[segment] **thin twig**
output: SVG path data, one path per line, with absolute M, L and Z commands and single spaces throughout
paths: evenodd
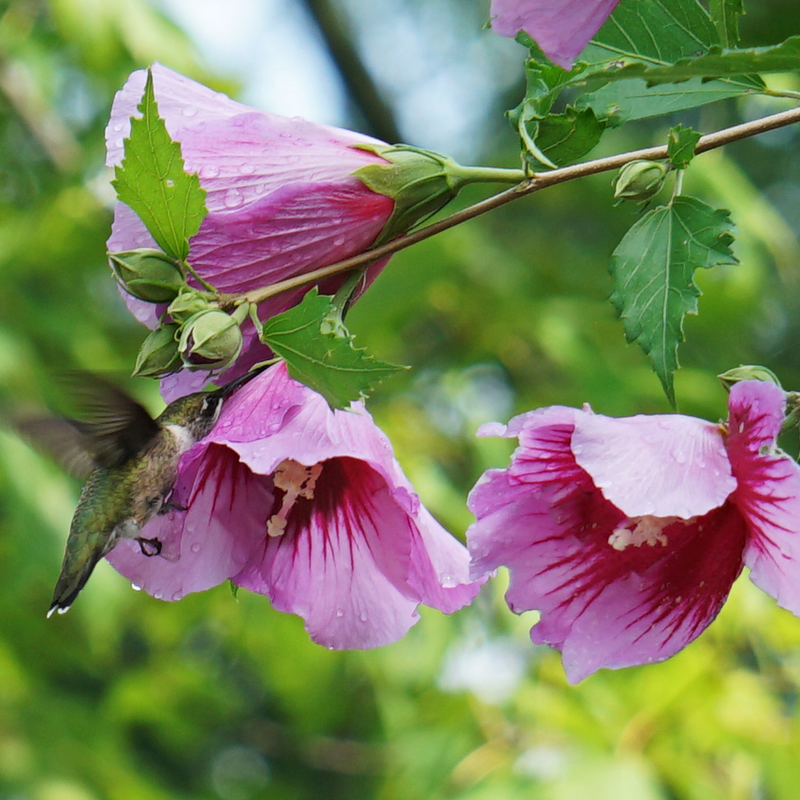
M 290 290 L 314 283 L 331 276 L 354 269 L 387 257 L 394 253 L 515 200 L 554 185 L 595 174 L 617 169 L 634 160 L 658 160 L 668 158 L 667 145 L 632 151 L 535 174 L 511 189 L 506 190 L 426 226 L 397 238 L 380 246 L 344 260 L 242 295 L 221 297 L 221 306 L 229 307 L 246 302 L 257 303 Z M 736 141 L 800 122 L 800 107 L 727 128 L 701 137 L 694 150 L 699 154 Z

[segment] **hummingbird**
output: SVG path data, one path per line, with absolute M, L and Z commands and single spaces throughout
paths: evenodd
M 173 401 L 155 419 L 141 405 L 120 388 L 91 373 L 74 373 L 75 393 L 84 419 L 42 418 L 17 421 L 16 426 L 19 432 L 59 461 L 72 475 L 85 480 L 70 527 L 61 568 L 47 616 L 66 613 L 88 580 L 97 563 L 112 550 L 122 538 L 136 539 L 144 555 L 155 556 L 161 552 L 161 541 L 140 536 L 142 527 L 157 514 L 181 507 L 170 502 L 181 455 L 209 433 L 218 419 L 224 400 L 235 390 L 263 370 L 266 365 L 256 368 L 218 389 L 190 394 Z

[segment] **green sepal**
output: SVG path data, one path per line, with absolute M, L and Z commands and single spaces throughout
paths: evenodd
M 234 362 L 240 353 L 243 345 L 243 337 L 239 326 L 240 321 L 220 309 L 212 309 L 201 310 L 189 319 L 182 327 L 178 348 L 185 366 L 191 370 L 223 370 Z
M 126 292 L 139 299 L 153 303 L 163 303 L 172 301 L 186 283 L 185 275 L 178 263 L 161 251 L 150 248 L 139 248 L 134 250 L 108 254 L 109 263 L 117 281 Z
M 178 371 L 182 365 L 182 361 L 178 348 L 179 325 L 175 324 L 167 324 L 156 329 L 147 336 L 142 344 L 132 373 L 132 377 L 156 377 Z
M 431 216 L 443 207 L 456 196 L 465 183 L 463 168 L 448 156 L 406 145 L 359 145 L 359 149 L 369 150 L 391 163 L 384 164 L 370 164 L 356 170 L 353 174 L 366 186 L 373 191 L 391 198 L 395 204 L 394 210 L 373 246 L 395 238 Z
M 323 396 L 332 408 L 347 409 L 352 401 L 364 400 L 382 380 L 406 368 L 376 359 L 365 350 L 355 347 L 354 338 L 343 324 L 331 296 L 319 295 L 315 287 L 307 293 L 300 304 L 285 312 L 270 318 L 263 326 L 261 340 L 286 362 L 288 371 L 291 376 Z

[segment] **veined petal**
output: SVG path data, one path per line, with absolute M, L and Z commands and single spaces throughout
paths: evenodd
M 750 570 L 750 578 L 760 588 L 775 598 L 780 605 L 800 617 L 800 468 L 795 461 L 774 446 L 783 419 L 785 396 L 782 390 L 773 384 L 756 381 L 745 381 L 733 386 L 729 398 L 730 414 L 727 447 L 739 485 L 734 501 L 747 522 L 750 533 L 744 559 Z
M 619 0 L 491 0 L 492 28 L 502 36 L 515 37 L 521 29 L 529 34 L 552 61 L 566 69 L 571 68 L 574 58 L 578 55 L 614 9 Z
M 685 519 L 703 514 L 722 505 L 736 487 L 719 426 L 699 419 L 678 414 L 614 418 L 592 414 L 577 414 L 571 447 L 576 461 L 587 472 L 606 498 L 631 517 L 650 515 L 662 517 L 677 516 Z
M 135 585 L 158 599 L 178 600 L 187 594 L 208 589 L 235 576 L 249 559 L 254 544 L 251 531 L 260 530 L 273 499 L 269 484 L 239 463 L 234 454 L 224 448 L 200 444 L 188 453 L 182 463 L 180 483 L 174 494 L 174 502 L 188 506 L 186 511 L 174 511 L 154 519 L 143 528 L 142 537 L 162 540 L 162 553 L 170 557 L 143 555 L 137 542 L 129 539 L 121 541 L 108 557 L 109 562 Z
M 411 558 L 408 582 L 416 591 L 421 602 L 448 614 L 456 611 L 469 604 L 475 597 L 484 581 L 480 578 L 473 580 L 470 576 L 470 558 L 467 549 L 437 522 L 424 506 L 420 505 L 415 517 L 416 530 L 411 538 Z
M 531 632 L 532 641 L 560 647 L 568 679 L 574 684 L 601 667 L 616 668 L 662 660 L 672 655 L 696 637 L 715 618 L 740 570 L 746 533 L 742 517 L 731 503 L 691 521 L 653 518 L 627 519 L 597 491 L 590 494 L 578 489 L 569 500 L 562 500 L 554 516 L 537 515 L 533 525 L 525 526 L 525 504 L 504 508 L 506 530 L 520 540 L 526 527 L 530 545 L 509 565 L 511 581 L 506 600 L 514 611 L 538 609 L 542 616 Z M 613 543 L 621 531 L 632 531 L 641 525 L 657 533 L 647 541 L 632 542 L 621 548 Z
M 419 617 L 415 609 L 421 598 L 407 585 L 413 522 L 396 503 L 384 481 L 362 462 L 347 458 L 324 462 L 312 500 L 298 500 L 284 533 L 273 537 L 264 536 L 264 549 L 233 581 L 241 587 L 268 595 L 278 610 L 297 614 L 305 620 L 307 630 L 314 641 L 336 649 L 375 647 L 395 641 L 404 635 Z

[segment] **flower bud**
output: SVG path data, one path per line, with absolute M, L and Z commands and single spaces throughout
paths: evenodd
M 185 278 L 175 261 L 169 258 L 161 251 L 149 248 L 140 248 L 129 251 L 109 254 L 109 262 L 116 278 L 125 291 L 137 298 L 152 303 L 163 303 L 173 300 L 185 284 Z
M 235 361 L 242 349 L 243 337 L 237 321 L 223 311 L 216 309 L 206 309 L 195 314 L 183 326 L 178 347 L 186 367 L 191 370 L 209 370 L 224 369 Z
M 200 292 L 187 286 L 180 293 L 170 304 L 167 310 L 167 314 L 171 317 L 174 322 L 181 324 L 186 323 L 190 318 L 203 311 L 208 310 L 212 307 L 208 299 Z
M 178 348 L 177 336 L 180 330 L 177 324 L 169 324 L 152 331 L 143 342 L 138 355 L 133 373 L 133 377 L 154 377 L 178 371 L 182 364 Z
M 468 171 L 448 156 L 406 145 L 361 145 L 360 149 L 372 151 L 391 163 L 385 164 L 370 164 L 356 170 L 353 174 L 372 191 L 392 198 L 395 202 L 395 209 L 373 246 L 389 240 L 407 231 L 419 222 L 429 217 L 453 199 L 466 182 L 471 182 L 465 177 Z
M 750 380 L 758 380 L 764 382 L 770 382 L 782 388 L 780 382 L 775 374 L 767 368 L 759 365 L 740 365 L 739 367 L 733 368 L 717 376 L 727 390 L 730 391 L 733 385 L 741 381 Z
M 614 197 L 620 200 L 626 200 L 645 201 L 650 199 L 662 188 L 668 169 L 664 162 L 645 160 L 637 160 L 629 163 L 621 168 L 614 182 Z

